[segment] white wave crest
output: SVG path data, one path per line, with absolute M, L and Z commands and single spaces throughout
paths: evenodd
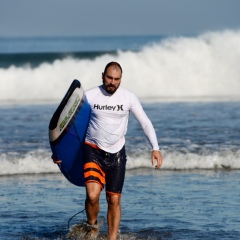
M 133 91 L 141 98 L 146 98 L 207 97 L 239 97 L 240 81 L 240 71 L 238 66 L 240 61 L 240 31 L 232 31 L 227 31 L 206 33 L 196 37 L 185 37 L 169 38 L 161 42 L 144 48 L 138 52 L 127 51 L 127 52 L 120 51 L 115 55 L 106 54 L 91 60 L 87 59 L 80 60 L 72 58 L 68 58 L 61 60 L 55 60 L 52 64 L 48 63 L 44 63 L 34 69 L 28 66 L 22 67 L 12 66 L 6 69 L 0 69 L 0 80 L 1 84 L 0 93 L 0 101 L 4 102 L 13 101 L 58 101 L 62 98 L 73 79 L 79 79 L 82 83 L 85 90 L 101 83 L 101 74 L 106 64 L 110 61 L 116 61 L 120 62 L 123 68 L 123 76 L 122 85 L 127 88 Z
M 230 170 L 240 170 L 240 150 L 236 152 L 233 152 L 229 150 L 226 150 L 222 152 L 216 152 L 211 154 L 207 154 L 187 153 L 183 153 L 176 151 L 170 151 L 164 150 L 162 151 L 164 159 L 163 164 L 161 168 L 163 170 L 194 170 L 198 169 L 211 170 L 219 169 Z M 58 167 L 51 159 L 51 156 L 49 152 L 45 150 L 37 150 L 36 152 L 32 151 L 21 156 L 16 153 L 1 154 L 0 157 L 1 161 L 0 176 L 6 175 L 23 174 L 57 173 L 61 173 Z M 127 170 L 139 168 L 152 168 L 155 167 L 151 165 L 150 152 L 145 152 L 137 150 L 133 153 L 128 154 L 127 166 Z
M 176 151 L 168 151 L 164 150 L 166 151 L 162 151 L 164 160 L 161 169 L 166 170 L 183 170 L 206 169 L 210 170 L 219 169 L 228 169 L 226 170 L 235 169 L 240 169 L 240 151 L 234 152 L 227 150 L 221 152 L 217 152 L 205 154 L 201 154 L 188 152 L 189 153 L 183 153 Z M 150 155 L 145 154 L 141 153 L 135 153 L 128 157 L 127 165 L 127 169 L 131 169 L 143 167 L 149 167 L 147 168 L 153 167 L 151 164 Z

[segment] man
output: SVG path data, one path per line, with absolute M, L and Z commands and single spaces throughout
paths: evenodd
M 108 211 L 107 215 L 108 225 L 108 238 L 111 240 L 116 240 L 120 223 L 121 215 L 121 194 L 124 181 L 126 165 L 125 140 L 125 136 L 127 129 L 129 114 L 131 112 L 140 124 L 144 132 L 152 147 L 152 166 L 156 160 L 156 164 L 155 168 L 158 169 L 162 164 L 162 158 L 157 139 L 156 134 L 151 122 L 145 113 L 137 97 L 131 92 L 121 87 L 120 86 L 122 75 L 122 69 L 119 63 L 115 62 L 109 62 L 106 66 L 102 75 L 103 85 L 91 89 L 85 92 L 88 101 L 91 107 L 91 115 L 85 141 L 84 170 L 84 176 L 86 184 L 86 197 L 85 206 L 87 217 L 87 225 L 92 226 L 93 234 L 96 230 L 96 226 L 99 209 L 99 200 L 101 192 L 105 185 L 106 189 L 106 197 L 108 205 Z M 60 160 L 54 160 L 55 163 L 60 163 Z

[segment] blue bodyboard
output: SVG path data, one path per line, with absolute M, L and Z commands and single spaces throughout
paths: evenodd
M 75 79 L 72 83 L 64 97 L 52 117 L 50 121 L 49 128 L 49 140 L 51 149 L 54 157 L 63 161 L 59 166 L 59 167 L 64 176 L 73 184 L 79 186 L 85 186 L 84 176 L 83 161 L 83 154 L 84 142 L 90 116 L 90 106 L 87 101 L 82 87 L 80 82 Z

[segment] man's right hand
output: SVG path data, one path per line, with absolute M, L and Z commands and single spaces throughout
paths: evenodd
M 51 157 L 52 158 L 54 163 L 60 165 L 62 162 L 62 160 L 55 158 L 53 154 Z

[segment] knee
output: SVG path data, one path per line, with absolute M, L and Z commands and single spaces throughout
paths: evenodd
M 88 194 L 87 192 L 86 201 L 89 202 L 90 204 L 94 204 L 98 202 L 99 202 L 99 194 L 98 194 L 94 192 L 89 192 Z
M 86 186 L 86 202 L 91 204 L 95 204 L 95 203 L 99 202 L 99 199 L 101 191 L 101 186 L 100 188 L 99 184 L 95 183 L 88 183 Z
M 107 194 L 107 201 L 109 206 L 115 207 L 119 205 L 120 205 L 121 197 L 121 195 L 113 194 Z

